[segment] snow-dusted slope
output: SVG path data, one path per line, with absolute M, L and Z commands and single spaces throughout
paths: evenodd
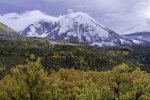
M 22 35 L 29 37 L 47 37 L 52 31 L 56 26 L 57 28 L 57 24 L 51 21 L 39 20 L 41 21 L 39 21 L 35 23 L 30 25 L 21 32 Z
M 93 45 L 97 45 L 101 46 L 105 45 L 109 46 L 118 45 L 129 43 L 131 43 L 133 42 L 119 35 L 113 31 L 102 25 L 90 16 L 87 14 L 80 12 L 76 12 L 78 13 L 72 13 L 58 18 L 58 19 L 51 22 L 47 21 L 40 21 L 30 25 L 20 34 L 22 34 L 29 37 L 46 37 L 50 39 L 59 40 L 67 40 L 75 42 L 82 42 L 87 43 Z

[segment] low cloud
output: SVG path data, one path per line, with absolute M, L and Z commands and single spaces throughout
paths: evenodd
M 47 15 L 44 13 L 38 10 L 33 10 L 35 11 L 26 11 L 26 12 L 21 14 L 15 13 L 10 13 L 2 15 L 0 15 L 0 22 L 1 22 L 7 25 L 17 31 L 21 31 L 22 30 L 29 25 L 39 20 L 47 20 L 52 21 L 50 20 L 55 20 L 55 17 L 50 17 L 52 16 Z
M 66 12 L 71 13 L 73 13 L 75 11 L 71 9 L 67 9 L 69 10 Z

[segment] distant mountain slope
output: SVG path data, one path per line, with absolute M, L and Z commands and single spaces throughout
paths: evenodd
M 124 36 L 130 39 L 135 39 L 145 41 L 149 41 L 150 43 L 150 32 L 136 32 L 138 33 L 134 33 L 125 35 Z
M 7 26 L 0 22 L 0 37 L 14 37 L 19 36 L 16 31 L 15 31 Z
M 111 46 L 124 44 L 133 43 L 133 41 L 131 41 L 119 35 L 113 31 L 102 25 L 90 16 L 87 14 L 80 12 L 76 12 L 78 13 L 73 13 L 60 17 L 54 21 L 39 21 L 30 25 L 21 32 L 22 35 L 29 37 L 44 37 L 55 40 L 66 40 L 74 42 L 80 42 L 87 43 L 93 45 L 95 45 L 104 46 L 102 45 Z
M 150 26 L 147 22 L 143 22 L 143 23 L 138 24 L 131 27 L 127 29 L 122 33 L 124 34 L 128 34 L 137 33 L 146 32 L 150 32 Z

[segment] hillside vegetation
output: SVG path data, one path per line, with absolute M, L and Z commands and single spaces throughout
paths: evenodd
M 57 70 L 61 68 L 71 68 L 85 70 L 97 70 L 95 71 L 108 70 L 113 68 L 113 67 L 118 65 L 124 63 L 131 66 L 132 67 L 137 66 L 146 71 L 150 71 L 149 64 L 150 47 L 146 46 L 130 46 L 110 47 L 102 47 L 83 45 L 84 44 L 78 45 L 50 45 L 49 40 L 45 39 L 37 38 L 1 38 L 0 41 L 0 64 L 1 66 L 10 67 L 20 64 L 25 64 L 27 59 L 31 56 L 29 55 L 35 55 L 36 58 L 39 57 L 41 58 L 41 62 L 43 66 L 47 69 L 53 69 Z
M 46 39 L 36 38 L 0 38 L 0 100 L 149 100 L 150 98 L 150 63 L 149 59 L 150 53 L 150 47 L 146 46 L 137 46 L 139 45 L 131 46 L 109 47 L 104 47 L 90 46 L 82 44 L 78 45 L 68 45 L 64 43 L 63 45 L 51 45 L 50 41 Z
M 141 69 L 137 68 L 134 70 L 130 69 L 126 64 L 122 64 L 113 68 L 113 70 L 100 72 L 94 71 L 85 71 L 70 69 L 59 69 L 59 71 L 55 71 L 51 70 L 51 73 L 47 74 L 49 73 L 42 67 L 40 63 L 40 59 L 37 59 L 37 61 L 34 61 L 34 57 L 32 56 L 26 65 L 19 65 L 15 67 L 10 69 L 9 71 L 4 68 L 5 67 L 0 67 L 1 75 L 2 76 L 0 82 L 0 99 L 3 100 L 150 100 L 150 74 L 140 70 Z
M 19 35 L 16 31 L 12 29 L 0 22 L 0 37 L 18 37 Z

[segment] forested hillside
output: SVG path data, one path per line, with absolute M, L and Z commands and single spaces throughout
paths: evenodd
M 150 100 L 150 70 L 149 61 L 150 47 L 137 45 L 131 46 L 107 47 L 90 46 L 85 44 L 73 45 L 68 45 L 68 42 L 62 41 L 54 41 L 57 42 L 61 42 L 61 45 L 58 44 L 52 45 L 49 40 L 45 39 L 37 38 L 1 38 L 0 41 L 0 100 Z
M 50 45 L 50 44 L 49 40 L 45 39 L 37 38 L 1 38 L 0 41 L 0 65 L 8 68 L 19 64 L 25 64 L 27 59 L 31 56 L 29 55 L 35 55 L 36 58 L 39 57 L 41 58 L 41 62 L 45 69 L 50 70 L 48 69 L 53 69 L 57 70 L 61 68 L 71 68 L 83 70 L 97 70 L 95 71 L 108 70 L 113 68 L 113 67 L 118 65 L 124 63 L 131 66 L 132 67 L 137 66 L 146 71 L 150 71 L 149 64 L 149 57 L 150 47 L 146 46 L 130 46 L 110 47 L 104 47 L 90 46 L 82 44 L 78 45 Z
M 140 70 L 139 68 L 133 69 L 135 70 L 130 69 L 130 67 L 125 64 L 122 64 L 113 68 L 113 70 L 100 72 L 94 71 L 84 71 L 72 69 L 59 69 L 59 71 L 55 71 L 53 70 L 48 74 L 46 69 L 45 71 L 43 67 L 42 67 L 40 63 L 40 59 L 38 57 L 37 61 L 34 61 L 34 56 L 32 56 L 26 65 L 18 65 L 15 67 L 10 69 L 9 71 L 4 68 L 6 67 L 0 67 L 1 74 L 0 87 L 0 99 L 3 100 L 149 100 L 150 98 L 150 74 Z

